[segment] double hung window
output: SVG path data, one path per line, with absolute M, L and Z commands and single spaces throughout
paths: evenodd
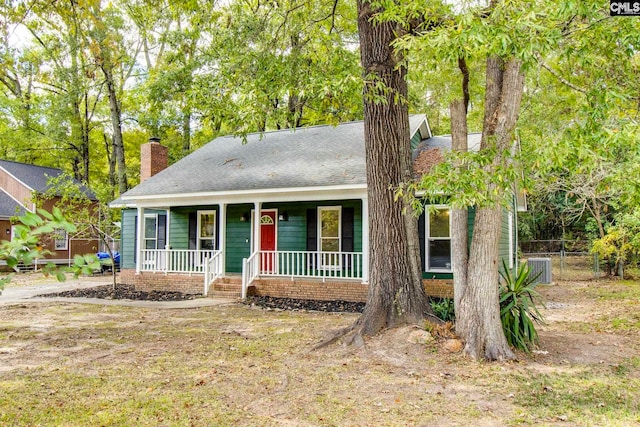
M 447 207 L 439 207 L 427 209 L 425 217 L 426 223 L 426 271 L 440 270 L 451 271 L 451 236 L 450 209 Z
M 68 248 L 68 234 L 66 230 L 62 229 L 56 229 L 54 233 L 54 239 L 55 249 L 58 250 L 67 250 Z
M 215 249 L 216 213 L 215 211 L 198 211 L 198 250 L 211 250 Z
M 340 268 L 341 262 L 340 256 L 341 246 L 341 206 L 333 207 L 318 207 L 318 232 L 319 240 L 318 238 L 319 251 L 321 254 L 321 266 L 325 268 Z
M 158 216 L 155 214 L 144 214 L 144 232 L 143 249 L 158 249 Z

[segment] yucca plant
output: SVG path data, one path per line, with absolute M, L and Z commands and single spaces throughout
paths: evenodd
M 514 274 L 503 259 L 502 269 L 500 273 L 502 280 L 500 284 L 500 312 L 503 329 L 508 342 L 512 347 L 523 350 L 528 353 L 538 341 L 538 335 L 534 324 L 544 324 L 544 320 L 536 305 L 541 304 L 544 308 L 539 293 L 534 289 L 537 285 L 536 280 L 540 274 L 533 275 L 527 264 L 523 263 L 518 266 Z
M 429 301 L 432 309 L 437 317 L 442 320 L 446 322 L 455 320 L 455 316 L 454 303 L 452 298 L 433 298 Z

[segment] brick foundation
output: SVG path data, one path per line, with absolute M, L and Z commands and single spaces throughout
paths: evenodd
M 134 269 L 124 269 L 120 271 L 120 277 L 119 281 L 124 284 L 129 284 L 134 285 L 136 290 L 145 291 L 173 291 L 191 294 L 202 294 L 204 285 L 204 279 L 203 275 L 191 275 L 171 274 L 144 272 L 137 275 Z
M 291 279 L 283 278 L 257 279 L 248 290 L 249 295 L 285 298 L 320 300 L 339 300 L 355 302 L 366 302 L 368 291 L 368 285 L 355 280 L 347 281 L 328 280 L 324 281 L 320 280 Z M 193 294 L 199 294 L 203 292 L 203 275 L 192 276 L 175 274 L 153 273 L 146 272 L 138 274 L 132 269 L 123 269 L 120 273 L 120 282 L 134 285 L 137 290 L 150 291 L 154 290 L 175 291 Z M 441 279 L 424 279 L 423 283 L 428 296 L 443 298 L 453 298 L 453 281 Z M 224 284 L 224 290 L 229 291 L 242 286 L 238 283 L 225 283 L 214 286 L 210 289 L 215 290 Z
M 424 284 L 426 295 L 439 298 L 453 298 L 453 280 L 449 279 L 423 279 L 423 286 Z
M 269 296 L 281 298 L 286 298 L 316 300 L 338 300 L 354 302 L 366 301 L 369 286 L 358 281 L 338 281 L 328 280 L 324 282 L 320 280 L 301 280 L 303 279 L 292 280 L 289 278 L 273 278 L 255 281 L 250 289 L 250 295 L 261 296 Z

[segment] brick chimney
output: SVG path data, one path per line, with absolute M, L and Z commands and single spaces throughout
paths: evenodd
M 141 145 L 140 172 L 140 181 L 141 183 L 147 179 L 165 169 L 168 165 L 168 148 L 160 144 L 160 138 L 155 137 L 151 137 L 148 143 Z

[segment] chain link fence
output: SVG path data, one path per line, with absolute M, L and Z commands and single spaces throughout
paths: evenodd
M 580 240 L 532 240 L 519 242 L 521 257 L 524 261 L 528 258 L 550 258 L 552 267 L 552 280 L 587 280 L 604 276 L 606 274 L 602 270 L 600 262 L 597 255 L 590 253 L 590 246 L 588 242 Z

